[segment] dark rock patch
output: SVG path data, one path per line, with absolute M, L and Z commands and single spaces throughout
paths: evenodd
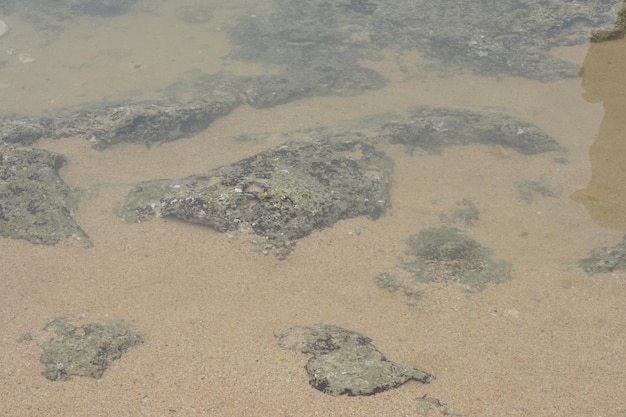
M 594 249 L 588 253 L 588 257 L 579 261 L 579 265 L 584 269 L 586 273 L 590 275 L 598 273 L 610 273 L 619 270 L 626 271 L 626 235 L 621 242 L 612 247 L 603 247 Z
M 92 246 L 89 238 L 74 220 L 74 214 L 77 209 L 80 193 L 65 184 L 59 176 L 58 171 L 65 161 L 62 155 L 44 150 L 10 146 L 0 146 L 0 236 L 19 239 L 25 239 L 33 243 L 52 245 L 65 238 L 72 237 L 78 240 L 85 246 Z
M 527 155 L 564 150 L 555 140 L 535 126 L 530 124 L 521 122 L 509 116 L 500 113 L 478 112 L 440 108 L 431 108 L 426 106 L 415 109 L 407 119 L 387 123 L 382 126 L 382 136 L 387 142 L 404 144 L 410 153 L 418 148 L 428 152 L 438 152 L 448 146 L 457 146 L 478 143 L 488 145 L 499 145 Z
M 288 255 L 295 244 L 295 240 L 307 236 L 314 230 L 331 226 L 339 220 L 360 216 L 376 219 L 384 213 L 388 204 L 391 161 L 370 143 L 355 135 L 349 135 L 341 140 L 313 140 L 309 142 L 290 142 L 235 163 L 205 173 L 177 180 L 160 180 L 143 182 L 132 189 L 120 210 L 120 214 L 127 222 L 139 222 L 155 217 L 173 216 L 183 220 L 211 227 L 220 232 L 251 231 L 264 252 L 274 251 L 280 258 Z
M 459 229 L 447 225 L 439 227 L 427 228 L 410 237 L 407 242 L 406 256 L 399 260 L 398 268 L 392 271 L 388 271 L 377 275 L 374 279 L 377 286 L 390 292 L 402 294 L 411 300 L 409 304 L 413 304 L 422 297 L 428 286 L 445 286 L 455 284 L 461 284 L 469 294 L 484 290 L 489 283 L 502 283 L 511 279 L 512 265 L 505 261 L 493 259 L 491 251 L 469 237 Z

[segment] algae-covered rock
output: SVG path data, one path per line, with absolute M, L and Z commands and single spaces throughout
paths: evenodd
M 265 251 L 275 251 L 278 256 L 286 256 L 292 249 L 295 240 L 308 235 L 314 230 L 329 227 L 339 220 L 360 216 L 376 219 L 384 213 L 388 203 L 390 160 L 372 145 L 355 135 L 337 141 L 325 140 L 314 140 L 307 142 L 289 142 L 238 162 L 205 173 L 177 180 L 144 181 L 131 190 L 119 213 L 127 222 L 139 222 L 155 217 L 173 216 L 183 220 L 211 227 L 220 232 L 251 230 Z
M 119 359 L 130 348 L 143 343 L 143 337 L 121 321 L 113 321 L 86 323 L 81 325 L 73 323 L 73 319 L 68 316 L 62 316 L 50 321 L 43 330 L 53 333 L 53 338 L 46 342 L 42 343 L 43 353 L 40 360 L 44 367 L 42 375 L 51 381 L 66 380 L 73 376 L 85 376 L 100 379 L 113 360 Z
M 598 273 L 609 273 L 618 270 L 626 271 L 626 235 L 620 243 L 612 247 L 603 247 L 594 249 L 588 253 L 588 257 L 579 261 L 579 265 L 584 269 L 586 273 L 590 275 Z
M 332 64 L 326 61 L 324 65 L 313 68 L 305 66 L 300 67 L 296 70 L 286 72 L 276 75 L 242 78 L 238 81 L 239 89 L 247 104 L 257 108 L 264 108 L 271 107 L 305 97 L 335 95 L 354 95 L 370 89 L 377 89 L 386 85 L 387 81 L 379 74 L 373 70 L 356 66 L 350 66 L 342 62 Z
M 424 229 L 407 240 L 407 257 L 402 263 L 403 267 L 412 274 L 415 279 L 421 282 L 441 282 L 446 283 L 457 282 L 466 286 L 469 291 L 482 291 L 488 283 L 501 283 L 511 279 L 511 266 L 507 261 L 493 260 L 491 251 L 469 237 L 459 229 L 448 226 L 441 227 Z
M 613 28 L 610 30 L 601 30 L 592 32 L 590 39 L 591 42 L 601 42 L 619 39 L 623 38 L 626 31 L 626 3 L 623 3 L 621 8 L 615 21 Z
M 64 183 L 57 173 L 65 161 L 62 155 L 44 150 L 9 146 L 0 146 L 0 235 L 9 238 L 25 239 L 33 243 L 50 245 L 68 237 L 73 237 L 86 246 L 91 246 L 90 240 L 74 220 L 74 214 L 78 205 L 79 193 Z
M 463 285 L 468 294 L 483 290 L 490 283 L 502 283 L 511 279 L 512 265 L 505 261 L 493 259 L 491 251 L 469 237 L 460 229 L 447 225 L 439 227 L 427 228 L 410 237 L 407 242 L 406 256 L 401 259 L 394 270 L 381 273 L 373 278 L 377 286 L 388 291 L 405 295 L 410 300 L 409 305 L 413 304 L 421 298 L 426 290 L 435 285 L 444 286 L 456 283 Z
M 487 145 L 499 145 L 506 148 L 510 148 L 527 155 L 553 151 L 565 151 L 555 140 L 535 126 L 527 123 L 521 122 L 507 115 L 499 113 L 481 112 L 440 108 L 432 108 L 425 106 L 414 110 L 407 119 L 387 123 L 382 126 L 382 138 L 391 143 L 404 144 L 409 152 L 419 148 L 428 152 L 437 152 L 447 146 L 464 145 L 479 143 Z
M 538 194 L 544 197 L 549 197 L 556 198 L 561 196 L 563 188 L 560 184 L 554 183 L 545 176 L 541 176 L 538 180 L 528 180 L 516 183 L 520 197 L 525 201 L 530 204 L 534 201 L 534 196 Z
M 381 289 L 385 289 L 393 293 L 400 293 L 411 299 L 418 301 L 422 298 L 424 292 L 417 287 L 414 283 L 402 279 L 395 274 L 389 272 L 385 272 L 376 276 L 374 279 L 375 284 Z
M 305 368 L 310 378 L 309 383 L 318 390 L 334 396 L 344 395 L 353 396 L 362 396 L 371 395 L 397 387 L 408 381 L 413 380 L 423 383 L 429 383 L 433 376 L 420 370 L 406 367 L 388 360 L 371 343 L 371 339 L 358 333 L 335 326 L 329 325 L 319 325 L 308 327 L 293 327 L 278 336 L 278 345 L 287 349 L 313 355 L 308 361 Z
M 186 79 L 158 90 L 168 96 L 161 101 L 138 103 L 125 102 L 95 108 L 60 112 L 51 117 L 34 118 L 13 116 L 0 119 L 0 141 L 28 145 L 42 137 L 55 138 L 82 135 L 100 148 L 123 141 L 149 144 L 173 140 L 199 133 L 213 121 L 243 103 L 258 107 L 270 107 L 304 97 L 324 95 L 351 95 L 383 87 L 387 82 L 381 74 L 360 64 L 365 60 L 376 60 L 393 51 L 401 68 L 409 77 L 426 68 L 411 69 L 403 61 L 403 53 L 416 51 L 441 63 L 440 68 L 444 73 L 465 71 L 468 67 L 483 75 L 498 76 L 505 74 L 546 81 L 578 75 L 578 67 L 549 54 L 554 47 L 588 42 L 589 28 L 610 28 L 620 8 L 620 1 L 554 0 L 538 3 L 534 0 L 447 2 L 436 0 L 392 0 L 381 2 L 358 0 L 278 0 L 271 3 L 261 2 L 255 5 L 228 29 L 234 50 L 230 57 L 273 66 L 271 74 L 249 77 L 223 73 L 203 74 L 197 79 Z M 49 21 L 71 19 L 78 15 L 116 15 L 129 11 L 136 0 L 96 0 L 22 1 L 0 1 L 0 12 L 27 14 L 37 25 L 47 29 L 55 24 Z M 193 100 L 181 100 L 175 87 L 187 83 L 197 84 L 184 95 L 193 96 Z M 189 18 L 202 20 L 208 16 L 206 11 Z M 518 143 L 521 135 L 512 136 Z
M 258 236 L 257 241 L 269 251 L 274 250 L 281 256 L 288 254 L 296 239 L 306 236 L 313 230 L 331 226 L 338 220 L 357 216 L 380 217 L 388 205 L 389 176 L 392 168 L 392 161 L 374 147 L 383 143 L 404 143 L 410 151 L 418 147 L 434 152 L 445 146 L 479 143 L 506 146 L 527 154 L 564 150 L 558 143 L 534 126 L 522 123 L 504 115 L 443 109 L 420 108 L 407 117 L 389 123 L 387 115 L 377 137 L 368 137 L 360 133 L 327 131 L 306 136 L 307 141 L 293 141 L 236 163 L 207 173 L 178 180 L 160 180 L 141 183 L 131 191 L 120 213 L 128 222 L 138 222 L 157 216 L 174 216 L 184 220 L 209 226 L 223 232 L 248 229 Z M 8 139 L 34 141 L 41 135 L 56 137 L 72 134 L 88 135 L 95 146 L 102 148 L 122 140 L 150 143 L 173 140 L 203 128 L 222 112 L 227 112 L 240 101 L 229 83 L 219 84 L 227 78 L 206 79 L 218 100 L 204 108 L 174 108 L 145 105 L 113 107 L 76 114 L 76 118 L 35 119 L 22 123 L 15 120 L 0 120 L 0 134 L 6 133 Z M 4 146 L 2 152 L 6 155 L 0 163 L 5 181 L 0 184 L 1 236 L 24 238 L 36 243 L 52 244 L 71 235 L 89 246 L 89 239 L 72 220 L 79 196 L 55 175 L 63 160 L 61 156 L 41 150 Z M 477 209 L 465 201 L 458 210 L 445 220 L 453 223 L 463 220 L 467 226 L 478 219 Z
M 73 136 L 81 136 L 88 140 L 95 147 L 101 149 L 120 142 L 142 143 L 147 145 L 166 142 L 193 135 L 206 129 L 215 119 L 228 113 L 242 103 L 239 92 L 232 87 L 230 78 L 216 75 L 206 82 L 202 97 L 188 102 L 181 102 L 174 100 L 119 104 L 76 110 L 65 110 L 52 117 L 29 118 L 15 116 L 0 118 L 0 140 L 12 144 L 29 145 L 44 137 L 56 139 Z
M 167 102 L 135 103 L 109 107 L 80 114 L 81 125 L 76 124 L 76 114 L 68 119 L 69 123 L 65 123 L 61 126 L 67 131 L 69 125 L 76 130 L 77 126 L 82 134 L 86 137 L 98 148 L 104 148 L 119 142 L 130 142 L 150 144 L 166 142 L 193 135 L 206 129 L 215 119 L 228 113 L 240 104 L 240 99 L 233 90 L 217 97 L 208 98 L 204 100 L 187 103 Z
M 540 2 L 533 0 L 515 0 L 454 2 L 435 0 L 391 0 L 374 2 L 361 0 L 279 0 L 272 5 L 260 3 L 230 29 L 231 39 L 237 49 L 233 55 L 238 58 L 275 65 L 283 65 L 288 73 L 304 69 L 310 74 L 333 66 L 343 72 L 359 67 L 360 59 L 375 59 L 382 50 L 393 50 L 401 63 L 403 51 L 416 51 L 442 64 L 448 72 L 459 72 L 469 68 L 482 75 L 495 76 L 506 74 L 545 81 L 577 76 L 577 66 L 551 56 L 550 51 L 553 47 L 586 43 L 590 32 L 584 28 L 610 28 L 622 3 L 617 0 L 608 1 L 582 0 L 574 2 L 567 0 L 552 0 Z M 401 66 L 408 74 L 414 70 Z
M 480 212 L 474 201 L 467 199 L 463 199 L 455 203 L 457 207 L 450 213 L 439 215 L 440 219 L 447 224 L 459 224 L 465 226 L 472 226 L 480 219 Z

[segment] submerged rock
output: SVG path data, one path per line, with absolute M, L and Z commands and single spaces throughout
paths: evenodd
M 40 360 L 44 367 L 43 376 L 52 381 L 67 380 L 73 376 L 85 376 L 100 379 L 112 361 L 119 359 L 130 348 L 143 343 L 143 337 L 121 321 L 112 321 L 88 323 L 80 325 L 74 324 L 72 318 L 68 316 L 61 316 L 49 322 L 43 330 L 54 333 L 54 337 L 49 341 L 42 343 L 43 353 Z
M 611 30 L 604 30 L 594 31 L 591 36 L 590 41 L 593 42 L 601 42 L 619 39 L 623 38 L 626 31 L 626 3 L 623 3 L 613 27 Z
M 307 142 L 289 142 L 238 162 L 205 173 L 177 180 L 159 180 L 142 182 L 131 190 L 119 213 L 128 222 L 144 221 L 154 217 L 173 216 L 190 222 L 209 226 L 220 232 L 249 230 L 255 235 L 264 251 L 274 251 L 280 258 L 288 255 L 294 246 L 295 240 L 307 236 L 314 230 L 331 226 L 339 220 L 360 216 L 376 219 L 384 213 L 388 205 L 391 161 L 371 144 L 355 134 L 335 140 L 314 140 Z
M 407 242 L 406 256 L 400 260 L 398 270 L 391 272 L 383 272 L 374 278 L 376 285 L 391 292 L 403 294 L 411 300 L 410 304 L 420 299 L 429 284 L 448 285 L 456 283 L 464 286 L 468 294 L 484 290 L 489 283 L 502 283 L 511 279 L 512 265 L 505 261 L 493 259 L 491 251 L 469 237 L 459 229 L 447 225 L 441 227 L 427 228 L 410 237 Z
M 170 100 L 140 103 L 131 103 L 107 106 L 96 108 L 61 112 L 54 117 L 29 118 L 16 116 L 0 118 L 0 140 L 10 144 L 30 145 L 42 138 L 51 138 L 56 139 L 74 136 L 81 136 L 89 141 L 94 147 L 102 149 L 120 142 L 142 143 L 147 145 L 166 142 L 193 135 L 204 130 L 217 118 L 227 114 L 241 103 L 239 93 L 231 87 L 225 78 L 213 77 L 210 90 L 208 83 L 203 98 L 185 103 Z
M 407 240 L 407 257 L 402 263 L 403 267 L 413 275 L 414 279 L 421 282 L 441 282 L 446 283 L 457 282 L 463 284 L 471 291 L 482 291 L 488 283 L 500 283 L 510 280 L 512 267 L 508 262 L 492 259 L 491 251 L 469 237 L 459 229 L 448 226 L 443 226 L 436 228 L 427 228 Z
M 586 43 L 589 38 L 589 28 L 607 28 L 611 26 L 622 2 L 615 0 L 599 2 L 594 0 L 553 0 L 541 2 L 534 0 L 513 0 L 458 2 L 444 2 L 437 0 L 391 0 L 374 2 L 362 0 L 279 0 L 271 7 L 264 3 L 254 9 L 230 29 L 232 41 L 237 48 L 233 56 L 252 61 L 285 66 L 287 73 L 305 69 L 310 73 L 332 67 L 347 71 L 351 68 L 358 68 L 361 59 L 375 59 L 384 50 L 393 52 L 398 58 L 402 70 L 409 74 L 416 71 L 402 61 L 403 52 L 417 51 L 426 57 L 440 62 L 442 71 L 458 73 L 469 68 L 481 75 L 492 76 L 511 75 L 546 81 L 577 76 L 577 66 L 550 55 L 550 50 L 555 47 Z
M 530 155 L 546 152 L 557 151 L 563 152 L 564 148 L 548 135 L 535 126 L 527 123 L 521 122 L 507 115 L 499 113 L 468 111 L 424 106 L 413 110 L 408 118 L 403 120 L 390 122 L 382 126 L 382 136 L 387 142 L 404 144 L 409 152 L 419 148 L 428 152 L 437 152 L 446 147 L 472 144 L 477 143 L 488 145 L 499 145 L 503 147 L 513 149 L 523 154 Z
M 598 273 L 610 273 L 619 270 L 626 271 L 626 235 L 620 243 L 612 247 L 603 247 L 594 249 L 588 253 L 588 257 L 579 261 L 579 265 L 584 269 L 586 273 L 590 275 Z
M 423 383 L 429 383 L 434 377 L 427 373 L 417 369 L 405 367 L 397 363 L 387 360 L 371 343 L 371 339 L 358 333 L 335 326 L 329 325 L 319 325 L 308 327 L 293 327 L 278 336 L 278 345 L 286 349 L 313 355 L 308 361 L 305 368 L 310 378 L 309 382 L 315 389 L 334 396 L 344 395 L 353 396 L 362 396 L 371 395 L 397 387 L 408 381 L 413 380 Z
M 534 200 L 535 195 L 539 194 L 544 197 L 559 198 L 562 194 L 563 187 L 560 184 L 554 183 L 545 176 L 541 176 L 538 180 L 530 180 L 522 181 L 517 183 L 518 192 L 521 198 L 529 204 L 531 204 Z
M 365 60 L 377 59 L 392 50 L 398 58 L 399 66 L 409 76 L 416 72 L 401 61 L 403 52 L 419 51 L 427 57 L 440 61 L 442 72 L 463 71 L 469 67 L 484 75 L 497 76 L 504 74 L 548 81 L 561 78 L 578 76 L 578 67 L 551 56 L 549 52 L 553 47 L 588 42 L 589 31 L 582 28 L 610 28 L 621 5 L 617 0 L 599 2 L 591 0 L 581 1 L 553 0 L 539 4 L 533 0 L 481 1 L 461 4 L 431 0 L 394 0 L 383 2 L 352 0 L 279 0 L 274 4 L 252 9 L 229 29 L 234 50 L 230 58 L 277 66 L 272 74 L 250 77 L 222 73 L 193 75 L 161 90 L 169 96 L 163 100 L 141 103 L 123 103 L 91 109 L 60 112 L 53 117 L 33 118 L 12 116 L 0 119 L 0 141 L 28 145 L 42 137 L 55 138 L 82 135 L 100 148 L 123 141 L 151 144 L 186 137 L 205 129 L 212 121 L 243 103 L 260 108 L 274 106 L 305 97 L 325 95 L 352 95 L 385 86 L 388 81 L 375 70 L 360 65 Z M 80 14 L 113 15 L 128 12 L 136 0 L 65 0 L 50 2 L 39 0 L 20 2 L 15 0 L 0 4 L 0 11 L 25 13 L 43 27 L 55 26 L 47 19 L 64 20 Z M 202 21 L 210 17 L 209 6 L 197 5 L 178 8 L 185 19 Z M 175 89 L 186 84 L 193 84 L 193 88 L 183 93 Z M 514 129 L 513 135 L 501 124 L 504 133 L 519 142 Z M 192 101 L 174 99 L 192 95 Z M 525 146 L 521 152 L 533 152 Z M 459 116 L 449 111 L 447 115 Z
M 155 217 L 175 216 L 183 220 L 209 226 L 220 232 L 251 231 L 263 250 L 285 256 L 291 251 L 295 240 L 308 235 L 314 230 L 332 226 L 338 220 L 360 216 L 377 219 L 387 209 L 392 161 L 377 148 L 389 143 L 402 143 L 410 151 L 419 148 L 434 152 L 445 147 L 481 143 L 512 148 L 526 154 L 565 150 L 557 142 L 536 127 L 500 114 L 441 109 L 419 108 L 406 117 L 381 116 L 376 122 L 379 126 L 364 122 L 363 129 L 376 132 L 368 136 L 361 133 L 326 130 L 293 136 L 301 138 L 227 166 L 183 179 L 146 181 L 137 185 L 129 194 L 119 213 L 127 222 L 139 222 Z M 41 136 L 56 137 L 84 134 L 100 149 L 125 139 L 148 144 L 176 139 L 202 129 L 216 117 L 236 106 L 240 99 L 230 83 L 220 84 L 224 77 L 211 80 L 215 101 L 206 101 L 207 107 L 162 107 L 143 104 L 113 107 L 80 113 L 60 119 L 0 119 L 0 134 L 6 142 L 34 142 Z M 6 146 L 2 148 L 5 158 L 0 163 L 5 182 L 0 183 L 0 226 L 0 235 L 27 239 L 36 243 L 52 244 L 69 235 L 90 246 L 89 239 L 73 221 L 79 195 L 62 182 L 56 173 L 64 157 L 41 150 Z M 452 214 L 449 222 L 463 221 L 467 226 L 478 219 L 477 209 L 465 201 L 465 207 Z
M 0 146 L 0 235 L 7 238 L 25 239 L 33 243 L 50 245 L 68 237 L 73 237 L 86 246 L 92 246 L 89 238 L 74 220 L 74 214 L 78 205 L 79 193 L 64 183 L 57 173 L 65 161 L 62 155 L 44 150 L 9 146 Z

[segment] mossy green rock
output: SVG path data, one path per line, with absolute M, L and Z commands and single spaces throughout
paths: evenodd
M 388 205 L 391 161 L 371 144 L 355 135 L 349 135 L 338 140 L 292 141 L 232 164 L 205 173 L 177 180 L 161 180 L 142 182 L 131 191 L 118 213 L 128 222 L 144 221 L 154 217 L 173 216 L 183 220 L 211 227 L 219 232 L 250 231 L 264 251 L 274 251 L 280 258 L 289 254 L 297 239 L 307 236 L 314 230 L 332 226 L 339 220 L 360 216 L 376 219 L 384 213 Z
M 43 330 L 54 332 L 54 338 L 42 344 L 44 351 L 40 359 L 44 367 L 42 374 L 51 381 L 66 380 L 73 376 L 85 376 L 100 379 L 111 362 L 120 358 L 130 348 L 143 343 L 143 337 L 121 321 L 114 321 L 87 323 L 80 325 L 74 324 L 69 316 L 63 316 L 50 321 Z
M 410 306 L 420 300 L 427 289 L 456 284 L 462 285 L 468 295 L 483 290 L 491 283 L 502 283 L 511 279 L 512 265 L 506 261 L 494 259 L 491 250 L 484 247 L 478 242 L 466 235 L 461 229 L 447 225 L 439 227 L 427 228 L 410 237 L 407 242 L 406 255 L 399 260 L 398 265 L 394 270 L 381 273 L 374 277 L 375 284 L 382 289 L 395 293 L 402 294 L 408 298 Z
M 349 80 L 348 74 L 362 68 L 358 63 L 363 59 L 376 59 L 383 50 L 392 51 L 396 54 L 401 69 L 409 75 L 420 70 L 410 68 L 403 60 L 403 52 L 416 51 L 427 58 L 441 63 L 441 70 L 450 73 L 471 69 L 483 76 L 510 75 L 545 81 L 577 76 L 578 66 L 553 57 L 549 51 L 555 47 L 586 43 L 590 35 L 580 27 L 607 28 L 612 25 L 621 3 L 617 0 L 598 1 L 594 0 L 554 0 L 539 2 L 532 0 L 471 1 L 455 2 L 435 0 L 390 0 L 382 1 L 352 0 L 279 0 L 274 3 L 259 3 L 244 17 L 230 29 L 232 43 L 236 46 L 235 57 L 275 65 L 284 65 L 287 73 L 303 72 L 330 89 L 340 81 Z
M 565 150 L 561 145 L 543 131 L 533 125 L 519 121 L 505 114 L 493 112 L 479 112 L 442 108 L 432 108 L 428 106 L 422 106 L 413 110 L 407 119 L 386 123 L 382 127 L 381 137 L 390 143 L 404 144 L 410 153 L 418 148 L 428 152 L 440 152 L 444 147 L 467 145 L 477 143 L 488 145 L 498 145 L 506 148 L 510 148 L 527 155 Z
M 587 274 L 592 275 L 598 273 L 610 273 L 619 270 L 626 271 L 626 235 L 621 242 L 612 247 L 603 247 L 594 249 L 588 253 L 588 257 L 579 261 L 579 265 L 584 269 Z
M 280 346 L 290 350 L 313 355 L 308 361 L 305 368 L 309 376 L 309 383 L 318 390 L 334 396 L 344 395 L 353 396 L 362 396 L 371 395 L 397 387 L 411 380 L 423 383 L 429 383 L 433 376 L 420 370 L 406 367 L 394 362 L 388 361 L 371 343 L 371 339 L 358 333 L 335 326 L 329 325 L 319 325 L 308 327 L 292 327 L 278 337 Z
M 64 183 L 57 173 L 64 162 L 64 156 L 41 149 L 9 146 L 0 146 L 0 236 L 19 239 L 25 239 L 33 243 L 51 245 L 68 237 L 73 237 L 85 246 L 91 246 L 90 240 L 74 219 L 74 214 L 78 206 L 79 193 Z
M 511 279 L 511 264 L 505 261 L 493 259 L 491 251 L 469 237 L 462 231 L 454 227 L 444 226 L 440 227 L 427 228 L 412 236 L 407 242 L 407 257 L 402 263 L 404 268 L 412 274 L 414 279 L 420 282 L 459 283 L 466 286 L 469 291 L 482 291 L 488 283 L 501 283 Z

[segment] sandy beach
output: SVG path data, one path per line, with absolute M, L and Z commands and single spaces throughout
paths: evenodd
M 316 97 L 262 110 L 243 105 L 195 136 L 156 146 L 121 144 L 99 151 L 82 138 L 38 141 L 34 146 L 62 153 L 68 161 L 59 173 L 68 185 L 87 191 L 75 218 L 95 244 L 89 249 L 70 239 L 53 246 L 38 246 L 22 240 L 0 239 L 0 314 L 0 416 L 426 416 L 419 399 L 437 399 L 427 416 L 616 416 L 625 415 L 626 364 L 626 272 L 590 276 L 577 264 L 592 249 L 620 243 L 625 231 L 600 227 L 570 194 L 586 187 L 592 173 L 588 153 L 604 116 L 603 104 L 586 102 L 579 78 L 547 83 L 515 78 L 492 79 L 466 74 L 442 79 L 433 75 L 408 79 L 392 58 L 367 64 L 392 81 L 387 87 L 352 97 Z M 170 218 L 135 224 L 124 223 L 114 212 L 135 182 L 161 178 L 178 178 L 220 167 L 281 144 L 283 133 L 321 127 L 333 127 L 389 112 L 403 113 L 416 105 L 500 111 L 539 127 L 568 149 L 567 163 L 556 163 L 554 154 L 523 155 L 512 150 L 478 144 L 445 148 L 441 153 L 408 152 L 400 145 L 380 145 L 394 162 L 391 208 L 379 219 L 356 218 L 341 221 L 300 240 L 287 260 L 259 253 L 246 236 L 232 236 Z M 463 285 L 432 285 L 418 302 L 378 287 L 373 277 L 396 267 L 405 252 L 407 239 L 425 228 L 441 225 L 441 215 L 450 212 L 461 199 L 471 199 L 480 210 L 480 219 L 465 232 L 513 266 L 512 279 L 468 296 Z M 330 396 L 310 387 L 304 365 L 310 356 L 280 348 L 275 336 L 292 327 L 320 324 L 336 325 L 366 335 L 387 359 L 434 374 L 436 380 L 426 385 L 411 381 L 400 387 L 368 397 Z M 48 337 L 42 330 L 49 320 L 68 314 L 85 321 L 122 319 L 146 339 L 114 362 L 100 379 L 75 377 L 67 381 L 49 381 L 42 376 L 40 341 Z M 81 79 L 81 70 L 56 73 L 57 84 L 44 94 L 15 94 L 15 111 L 47 112 L 103 95 L 101 84 L 85 82 L 64 96 L 59 91 Z M 521 198 L 515 184 L 545 176 L 564 188 L 560 197 L 535 197 L 531 204 Z M 149 59 L 132 58 L 143 63 L 141 71 L 126 70 L 128 85 L 169 84 L 177 73 L 158 75 Z M 581 64 L 587 48 L 577 46 L 554 53 Z M 42 51 L 33 65 L 53 59 L 57 43 Z M 75 27 L 63 35 L 78 40 L 85 27 Z M 209 46 L 218 52 L 227 48 L 216 41 Z M 34 341 L 18 341 L 25 332 L 33 335 Z M 8 66 L 18 81 L 20 67 Z M 6 20 L 16 33 L 20 22 Z M 194 42 L 185 53 L 199 50 Z

